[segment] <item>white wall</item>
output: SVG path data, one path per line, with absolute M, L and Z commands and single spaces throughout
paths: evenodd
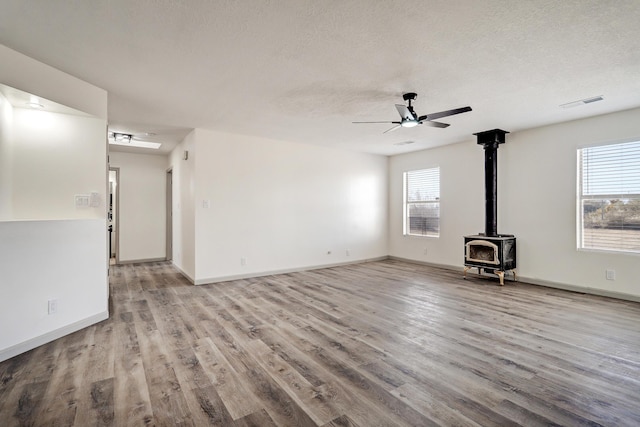
M 398 257 L 438 264 L 462 266 L 463 261 L 463 236 L 483 231 L 484 223 L 484 191 L 483 176 L 484 156 L 482 148 L 473 141 L 464 143 L 442 146 L 434 149 L 396 156 L 390 158 L 390 191 L 389 254 Z M 410 170 L 428 168 L 439 166 L 441 176 L 440 209 L 441 213 L 440 238 L 429 237 L 403 236 L 403 173 Z M 498 171 L 499 177 L 501 173 L 499 166 Z
M 194 130 L 169 154 L 169 162 L 172 170 L 173 184 L 172 194 L 173 214 L 172 224 L 173 234 L 173 252 L 172 256 L 173 264 L 183 272 L 191 281 L 195 281 L 196 276 L 195 243 L 195 188 L 195 159 L 196 155 L 195 138 L 196 138 Z M 188 151 L 188 160 L 183 159 L 184 151 Z
M 120 201 L 118 222 L 119 232 L 119 262 L 165 259 L 166 255 L 166 171 L 168 167 L 168 160 L 166 156 L 118 152 L 110 152 L 110 166 L 119 168 L 119 180 L 117 189 Z
M 197 129 L 195 133 L 197 152 L 195 163 L 196 284 L 232 277 L 253 275 L 284 270 L 297 269 L 370 259 L 387 255 L 387 157 L 324 148 L 316 146 L 220 133 Z M 208 200 L 210 208 L 203 207 Z
M 7 99 L 0 93 L 0 220 L 12 217 L 12 172 L 13 170 L 12 161 L 13 156 L 12 151 L 13 108 Z
M 498 153 L 498 232 L 516 234 L 518 255 L 518 275 L 538 283 L 553 284 L 563 287 L 590 289 L 600 293 L 640 296 L 640 255 L 576 250 L 577 149 L 585 145 L 640 137 L 640 109 L 626 111 L 508 134 L 506 144 L 500 146 Z M 463 247 L 462 236 L 483 231 L 484 211 L 483 166 L 483 148 L 476 144 L 475 137 L 470 137 L 468 142 L 392 157 L 390 163 L 390 255 L 399 257 L 458 267 L 463 265 Z M 402 235 L 402 171 L 430 166 L 437 164 L 441 166 L 442 227 L 440 239 L 408 237 Z M 605 271 L 608 267 L 616 270 L 616 281 L 605 280 Z M 426 256 L 423 248 L 428 248 Z
M 46 219 L 103 218 L 107 199 L 106 186 L 106 140 L 104 119 L 84 117 L 23 108 L 13 108 L 13 153 L 12 157 L 13 173 L 12 185 L 13 205 L 13 219 Z M 92 193 L 97 192 L 100 196 L 100 206 L 78 208 L 75 204 L 75 195 Z
M 106 130 L 107 92 L 0 45 L 0 83 L 95 116 L 81 120 L 70 116 L 49 113 L 34 115 L 14 109 L 11 124 L 12 168 L 11 189 L 14 211 L 0 220 L 0 361 L 108 317 L 107 241 L 105 200 L 107 185 Z M 100 195 L 100 206 L 81 212 L 76 209 L 72 195 L 86 191 L 97 191 Z M 48 299 L 58 299 L 58 313 L 50 315 L 46 314 Z M 43 221 L 25 220 L 25 218 L 56 219 Z M 4 126 L 8 119 L 4 118 L 0 123 Z
M 0 264 L 2 273 L 0 291 L 0 361 L 84 327 L 108 317 L 108 292 L 106 284 L 106 236 L 103 220 L 99 219 L 76 220 L 0 222 Z M 48 303 L 50 299 L 57 299 L 58 309 L 57 314 L 48 314 Z

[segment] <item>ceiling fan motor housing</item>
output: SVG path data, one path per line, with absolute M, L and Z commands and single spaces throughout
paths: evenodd
M 408 102 L 415 100 L 417 97 L 417 93 L 409 92 L 411 93 L 407 93 L 403 94 L 403 99 L 406 101 L 410 101 Z

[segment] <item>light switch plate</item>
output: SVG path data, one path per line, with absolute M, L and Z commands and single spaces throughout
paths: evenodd
M 89 195 L 75 195 L 75 206 L 79 208 L 85 208 L 89 207 L 90 202 L 90 198 Z

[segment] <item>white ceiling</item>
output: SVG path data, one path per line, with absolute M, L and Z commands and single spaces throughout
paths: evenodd
M 118 0 L 100 1 L 2 0 L 0 19 L 0 43 L 109 91 L 109 118 L 111 130 L 133 133 L 151 132 L 167 143 L 178 141 L 193 127 L 391 155 L 469 139 L 474 132 L 497 128 L 513 131 L 640 106 L 640 0 L 441 0 L 418 1 L 218 0 Z M 441 120 L 452 125 L 445 130 L 423 126 L 382 134 L 387 124 L 355 125 L 351 121 L 399 119 L 394 103 L 402 103 L 402 92 L 418 92 L 414 107 L 419 115 L 469 105 L 474 111 Z M 558 108 L 561 104 L 602 94 L 604 101 L 569 109 Z M 412 140 L 410 145 L 393 145 Z

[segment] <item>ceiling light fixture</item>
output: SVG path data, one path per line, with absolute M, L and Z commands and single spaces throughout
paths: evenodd
M 113 138 L 116 143 L 126 144 L 130 143 L 132 139 L 132 135 L 131 134 L 117 133 L 113 133 Z
M 31 108 L 36 109 L 44 109 L 44 105 L 40 103 L 38 96 L 30 95 L 30 101 L 25 103 L 25 105 Z
M 136 140 L 132 134 L 128 134 L 117 132 L 109 132 L 108 136 L 109 144 L 114 145 L 133 147 L 141 148 L 158 149 L 163 145 L 160 143 L 145 141 Z
M 601 101 L 604 99 L 602 95 L 598 96 L 596 96 L 588 98 L 563 104 L 560 105 L 561 108 L 571 108 L 596 102 Z

